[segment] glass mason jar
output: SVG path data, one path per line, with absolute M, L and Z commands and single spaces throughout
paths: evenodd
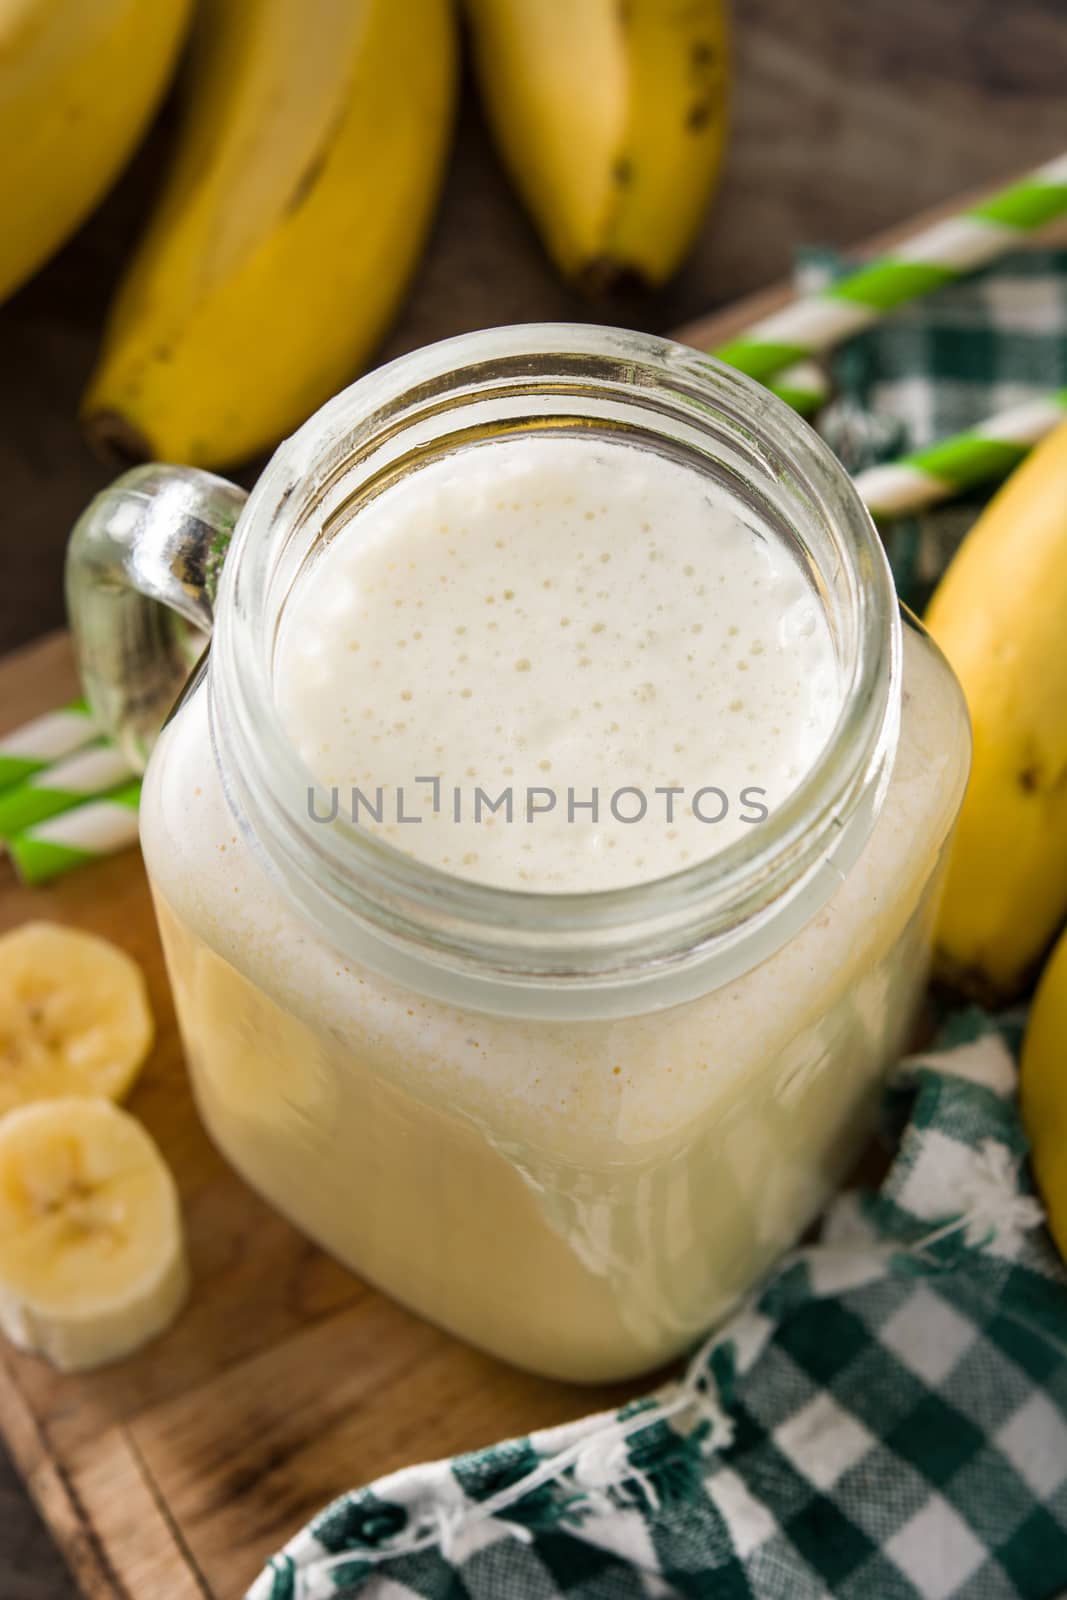
M 651 1369 L 692 1344 L 802 1232 L 863 1147 L 884 1070 L 906 1043 L 925 982 L 938 877 L 969 769 L 967 714 L 951 670 L 913 618 L 901 616 L 878 536 L 847 475 L 813 432 L 763 388 L 686 347 L 628 332 L 576 326 L 529 326 L 480 332 L 421 350 L 372 373 L 333 400 L 277 451 L 249 498 L 210 474 L 157 466 L 131 472 L 89 507 L 72 539 L 68 590 L 79 655 L 89 697 L 134 755 L 146 752 L 203 630 L 213 639 L 150 756 L 142 804 L 142 841 L 196 1100 L 212 1138 L 246 1180 L 336 1258 L 428 1318 L 513 1363 L 571 1380 L 608 1381 Z M 714 855 L 658 881 L 588 893 L 531 893 L 482 885 L 415 861 L 343 814 L 312 824 L 311 782 L 275 708 L 275 639 L 293 585 L 327 539 L 358 536 L 360 504 L 430 460 L 503 436 L 577 430 L 670 454 L 713 479 L 792 549 L 827 617 L 845 689 L 839 720 L 815 767 L 767 822 Z

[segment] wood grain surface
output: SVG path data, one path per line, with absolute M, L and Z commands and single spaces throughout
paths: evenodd
M 37 1363 L 5 1358 L 0 1386 L 0 1424 L 86 1595 L 141 1600 L 236 1599 L 266 1553 L 337 1489 L 402 1464 L 585 1410 L 599 1397 L 519 1376 L 471 1352 L 372 1294 L 303 1242 L 224 1169 L 189 1111 L 159 954 L 135 853 L 29 895 L 0 876 L 0 927 L 34 914 L 111 931 L 148 966 L 161 1027 L 159 1050 L 134 1103 L 180 1171 L 199 1289 L 179 1328 L 140 1360 L 90 1381 L 60 1380 Z M 438 226 L 414 292 L 382 355 L 480 325 L 558 317 L 672 328 L 782 275 L 802 242 L 849 245 L 953 194 L 996 181 L 1066 145 L 1067 9 L 1061 0 L 951 0 L 933 7 L 926 0 L 736 0 L 737 74 L 734 135 L 723 189 L 686 269 L 662 295 L 605 307 L 584 305 L 557 283 L 499 172 L 473 105 L 466 106 Z M 138 160 L 96 217 L 33 283 L 0 310 L 0 475 L 7 501 L 0 539 L 0 649 L 9 649 L 61 621 L 60 556 L 70 522 L 108 475 L 85 451 L 74 419 L 109 292 L 155 190 L 172 129 L 166 112 Z M 0 1600 L 73 1600 L 72 1581 L 0 1452 Z M 48 640 L 0 666 L 0 729 L 58 702 L 72 680 L 64 641 Z M 325 1394 L 314 1378 L 326 1362 L 341 1375 Z

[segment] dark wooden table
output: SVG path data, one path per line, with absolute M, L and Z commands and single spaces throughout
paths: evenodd
M 952 195 L 1011 174 L 1067 147 L 1067 3 L 1063 0 L 871 0 L 735 0 L 737 61 L 733 140 L 723 187 L 690 261 L 675 283 L 654 298 L 591 307 L 557 283 L 496 165 L 475 108 L 468 103 L 436 232 L 412 296 L 382 353 L 387 357 L 441 337 L 484 325 L 554 318 L 610 321 L 665 330 L 782 275 L 801 242 L 848 244 Z M 5 503 L 0 538 L 0 652 L 62 622 L 61 563 L 66 531 L 82 506 L 108 476 L 79 439 L 75 414 L 112 284 L 155 190 L 170 131 L 167 113 L 117 190 L 68 248 L 0 312 L 0 477 Z M 74 1588 L 7 1462 L 0 1454 L 0 1600 L 71 1600 Z

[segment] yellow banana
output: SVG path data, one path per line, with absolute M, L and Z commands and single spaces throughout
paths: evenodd
M 1067 424 L 1046 439 L 1003 487 L 972 528 L 931 600 L 925 622 L 960 677 L 974 726 L 973 768 L 951 856 L 938 927 L 939 962 L 945 977 L 984 998 L 1003 999 L 1020 990 L 1067 912 L 1067 654 L 1064 619 L 1067 614 Z
M 698 228 L 722 161 L 726 133 L 727 43 L 726 0 L 467 0 L 476 65 L 489 120 L 503 159 L 534 218 L 548 250 L 565 275 L 595 290 L 629 278 L 658 286 L 678 267 Z
M 271 445 L 350 380 L 382 333 L 407 283 L 426 233 L 444 164 L 455 96 L 456 38 L 450 0 L 319 0 L 311 14 L 305 0 L 205 0 L 193 41 L 187 113 L 170 179 L 114 305 L 99 364 L 83 402 L 89 437 L 126 455 L 222 467 Z
M 1048 1213 L 1049 1227 L 1062 1255 L 1067 1262 L 1067 1045 L 1067 933 L 1060 938 L 1041 978 L 1031 1007 L 1021 1055 L 1020 1104 L 1024 1125 L 1030 1142 L 1034 1174 Z
M 0 5 L 0 152 L 0 301 L 6 298 L 42 264 L 80 224 L 117 175 L 136 144 L 169 79 L 190 13 L 191 0 L 100 0 L 71 4 L 64 0 L 4 0 Z

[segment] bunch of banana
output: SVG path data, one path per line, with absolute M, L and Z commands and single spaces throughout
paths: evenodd
M 449 0 L 321 0 L 310 10 L 305 0 L 202 0 L 188 66 L 187 107 L 169 180 L 120 290 L 83 408 L 90 436 L 121 453 L 216 467 L 270 446 L 348 381 L 375 344 L 409 280 L 431 217 L 447 150 L 456 82 L 456 27 Z
M 631 278 L 658 286 L 677 268 L 695 234 L 720 167 L 725 145 L 727 75 L 726 0 L 466 0 L 477 70 L 492 130 L 503 158 L 542 235 L 546 247 L 565 275 L 594 290 Z
M 21 1348 L 44 1355 L 64 1371 L 83 1370 L 123 1357 L 172 1323 L 186 1295 L 188 1276 L 176 1187 L 159 1151 L 140 1125 L 112 1102 L 128 1091 L 150 1048 L 154 1031 L 142 973 L 129 957 L 102 939 L 46 923 L 30 923 L 0 938 L 0 1330 Z
M 108 455 L 222 467 L 269 447 L 351 379 L 378 342 L 414 269 L 442 179 L 456 97 L 458 0 L 266 0 L 197 0 L 175 156 L 156 208 L 119 288 L 82 410 L 90 439 Z M 725 0 L 467 0 L 470 31 L 492 129 L 552 256 L 567 276 L 594 290 L 631 277 L 656 286 L 675 269 L 693 237 L 722 160 L 727 79 Z M 0 195 L 7 223 L 0 245 L 0 297 L 24 278 L 75 226 L 114 175 L 166 84 L 193 0 L 0 0 Z
M 0 182 L 0 301 L 27 279 L 78 226 L 112 182 L 134 148 L 169 79 L 191 10 L 191 0 L 95 0 L 70 5 L 66 0 L 4 0 L 0 7 Z
M 937 932 L 941 973 L 957 986 L 984 999 L 1003 1000 L 1022 989 L 1067 913 L 1067 654 L 1064 618 L 1067 613 L 1067 424 L 1044 440 L 990 503 L 967 536 L 930 602 L 926 624 L 960 677 L 971 715 L 974 737 L 973 768 L 952 851 Z

